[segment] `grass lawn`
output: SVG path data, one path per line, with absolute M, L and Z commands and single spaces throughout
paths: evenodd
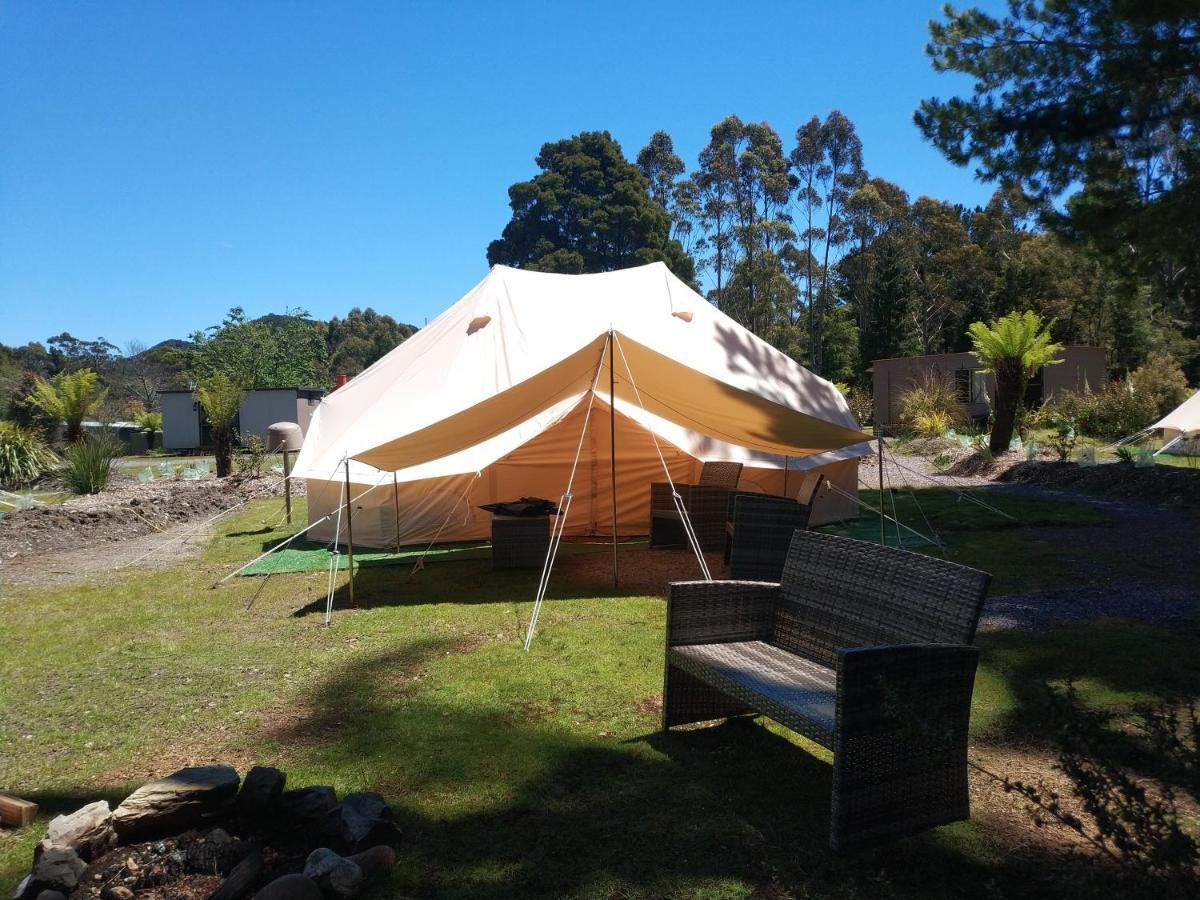
M 292 784 L 380 790 L 395 808 L 405 834 L 398 866 L 369 896 L 805 897 L 1062 896 L 1062 882 L 1047 876 L 1048 856 L 1022 845 L 985 815 L 868 853 L 838 858 L 827 852 L 830 776 L 827 756 L 770 723 L 743 721 L 665 736 L 658 733 L 664 603 L 656 597 L 614 595 L 610 586 L 554 582 L 531 654 L 521 652 L 518 636 L 531 605 L 537 573 L 492 573 L 485 559 L 430 564 L 415 577 L 400 567 L 363 569 L 357 584 L 358 609 L 348 610 L 343 588 L 332 629 L 320 628 L 326 573 L 233 579 L 217 591 L 208 586 L 283 532 L 271 530 L 279 502 L 260 501 L 225 522 L 200 559 L 91 584 L 57 588 L 6 588 L 0 608 L 0 787 L 41 803 L 44 816 L 28 829 L 0 833 L 0 891 L 9 891 L 25 870 L 49 817 L 101 796 L 116 801 L 143 781 L 184 764 L 226 759 L 243 770 L 255 762 L 282 766 Z M 1072 676 L 1085 700 L 1120 708 L 1168 694 L 1178 683 L 1197 682 L 1196 624 L 1163 628 L 1100 621 L 1040 634 L 984 633 L 973 721 L 977 744 L 1036 747 L 1039 685 Z M 976 513 L 927 491 L 921 500 L 960 524 L 938 526 L 953 547 L 999 567 L 1009 588 L 1035 586 L 1054 573 L 1050 555 L 1023 566 L 1021 537 L 1094 517 L 1092 507 L 1038 503 L 1044 524 L 1020 528 L 994 521 L 987 532 L 965 530 Z M 1058 874 L 1101 892 L 1112 892 L 1102 875 L 1083 865 Z

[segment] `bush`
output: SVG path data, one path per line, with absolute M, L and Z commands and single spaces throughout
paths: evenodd
M 853 416 L 861 427 L 873 423 L 874 406 L 872 394 L 869 390 L 858 388 L 843 383 L 839 383 L 835 385 L 843 396 Z
M 135 415 L 134 420 L 139 427 L 144 432 L 151 433 L 162 430 L 163 424 L 163 414 L 160 412 L 149 412 L 143 411 Z
M 95 494 L 103 490 L 109 482 L 112 462 L 123 454 L 123 444 L 109 434 L 96 437 L 79 441 L 68 446 L 64 453 L 63 481 L 72 492 L 78 494 Z
M 1176 360 L 1168 354 L 1152 352 L 1143 365 L 1133 372 L 1129 379 L 1137 391 L 1152 398 L 1157 410 L 1156 418 L 1160 418 L 1177 407 L 1187 399 L 1191 393 L 1185 374 Z
M 243 437 L 243 447 L 237 458 L 237 470 L 240 475 L 254 478 L 261 477 L 266 455 L 266 444 L 258 434 L 251 434 Z
M 8 421 L 0 421 L 0 486 L 7 488 L 28 485 L 59 466 L 59 459 L 35 431 Z
M 1116 439 L 1134 434 L 1152 424 L 1158 417 L 1158 407 L 1153 395 L 1137 389 L 1132 381 L 1114 381 L 1107 384 L 1102 391 L 1079 398 L 1076 418 L 1080 433 L 1104 439 Z
M 899 422 L 905 430 L 926 437 L 936 437 L 942 435 L 950 428 L 966 421 L 965 410 L 961 403 L 954 380 L 949 374 L 936 370 L 916 376 L 912 381 L 911 387 L 899 397 Z

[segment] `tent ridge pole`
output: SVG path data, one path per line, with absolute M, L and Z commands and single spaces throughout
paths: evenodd
M 610 366 L 610 389 L 609 394 L 610 416 L 610 473 L 612 520 L 613 566 L 613 582 L 614 588 L 619 586 L 618 551 L 617 506 L 615 423 L 615 361 L 613 343 L 613 330 L 610 326 L 608 341 L 608 355 Z

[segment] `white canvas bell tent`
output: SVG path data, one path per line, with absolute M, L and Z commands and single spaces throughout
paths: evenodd
M 348 462 L 355 545 L 382 547 L 486 538 L 490 532 L 490 515 L 477 509 L 481 504 L 534 495 L 557 501 L 575 470 L 567 535 L 612 534 L 614 501 L 611 446 L 615 445 L 617 531 L 624 536 L 648 532 L 650 482 L 665 480 L 664 464 L 675 482 L 695 481 L 703 461 L 743 461 L 742 489 L 796 495 L 807 472 L 820 471 L 849 496 L 856 492 L 858 458 L 871 450 L 836 388 L 762 341 L 713 307 L 660 263 L 615 272 L 576 276 L 539 273 L 496 266 L 473 290 L 384 358 L 323 400 L 312 420 L 293 476 L 306 480 L 310 523 L 330 515 L 310 532 L 314 540 L 334 540 Z M 855 503 L 833 490 L 820 500 L 815 515 L 825 521 L 856 514 Z
M 1182 454 L 1186 452 L 1195 452 L 1195 445 L 1200 439 L 1200 390 L 1179 406 L 1149 428 L 1149 431 L 1162 431 L 1162 447 L 1158 452 L 1173 452 Z

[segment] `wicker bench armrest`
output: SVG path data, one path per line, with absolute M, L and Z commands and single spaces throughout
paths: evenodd
M 775 583 L 746 581 L 672 582 L 667 589 L 667 646 L 769 639 L 773 626 L 774 611 L 779 595 L 779 585 Z
M 834 799 L 832 841 L 836 850 L 862 846 L 969 817 L 967 785 L 967 748 L 970 707 L 978 656 L 977 648 L 965 645 L 921 644 L 844 649 L 839 651 L 834 759 Z

